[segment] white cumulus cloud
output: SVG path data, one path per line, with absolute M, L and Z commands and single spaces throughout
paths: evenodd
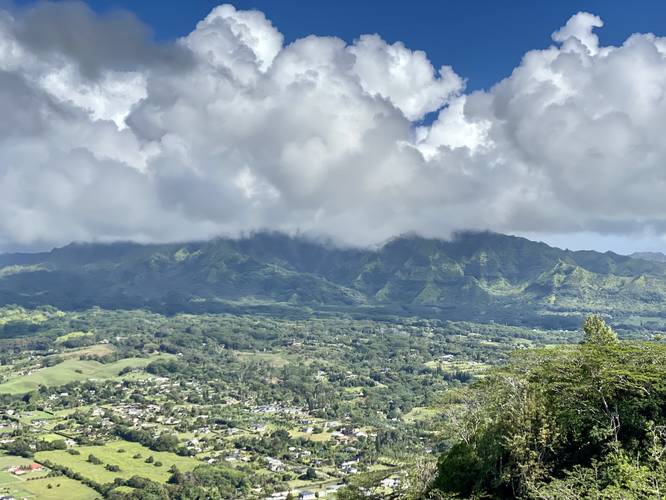
M 229 5 L 216 6 L 188 35 L 171 43 L 154 43 L 146 27 L 127 13 L 99 17 L 81 3 L 44 4 L 0 13 L 0 114 L 13 120 L 0 121 L 0 249 L 44 247 L 76 240 L 175 241 L 268 228 L 325 235 L 347 244 L 371 244 L 407 231 L 443 237 L 460 228 L 486 229 L 534 235 L 600 235 L 658 241 L 666 234 L 666 144 L 660 137 L 666 118 L 666 40 L 651 34 L 635 34 L 619 46 L 603 46 L 594 31 L 603 21 L 590 13 L 578 13 L 553 34 L 553 46 L 528 52 L 510 75 L 487 91 L 465 92 L 464 78 L 447 66 L 435 68 L 424 52 L 385 42 L 379 35 L 365 35 L 352 42 L 312 35 L 285 45 L 283 34 L 259 11 L 240 11 Z M 437 113 L 433 123 L 421 122 L 428 113 Z

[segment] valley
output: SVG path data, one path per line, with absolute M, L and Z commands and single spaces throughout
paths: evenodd
M 248 498 L 282 500 L 294 498 L 419 498 L 435 477 L 440 457 L 453 447 L 475 403 L 476 388 L 521 353 L 549 349 L 555 353 L 581 341 L 580 322 L 591 311 L 601 312 L 627 342 L 662 342 L 665 318 L 660 310 L 666 266 L 658 262 L 610 254 L 564 251 L 524 239 L 487 233 L 466 233 L 451 241 L 399 238 L 376 250 L 352 250 L 276 234 L 258 234 L 246 239 L 175 245 L 72 245 L 46 254 L 1 255 L 0 292 L 8 303 L 0 308 L 0 494 L 24 498 L 48 498 L 48 490 L 78 498 Z
M 214 486 L 222 497 L 283 498 L 290 492 L 316 491 L 323 498 L 356 483 L 405 493 L 414 481 L 407 471 L 420 462 L 433 464 L 444 440 L 446 413 L 460 407 L 459 390 L 518 348 L 575 341 L 579 333 L 504 326 L 407 318 L 379 321 L 338 318 L 293 319 L 216 314 L 166 316 L 144 311 L 112 311 L 96 308 L 79 312 L 64 312 L 51 307 L 33 310 L 13 307 L 0 309 L 0 317 L 6 318 L 0 343 L 0 386 L 2 447 L 7 468 L 22 463 L 10 457 L 25 456 L 44 467 L 42 483 L 75 485 L 90 492 L 89 498 L 196 485 Z M 6 472 L 0 492 L 24 487 L 19 477 Z M 23 328 L 31 330 L 30 335 L 13 336 Z

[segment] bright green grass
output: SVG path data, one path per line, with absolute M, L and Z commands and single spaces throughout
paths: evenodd
M 19 477 L 23 481 L 30 479 L 36 480 L 37 479 L 46 477 L 48 474 L 48 470 L 44 469 L 40 470 L 32 471 L 29 471 Z
M 57 417 L 61 418 L 66 417 L 76 412 L 77 411 L 82 411 L 84 412 L 90 409 L 92 407 L 89 405 L 82 405 L 74 408 L 69 408 L 61 410 L 55 411 L 54 413 Z
M 163 452 L 155 452 L 137 443 L 128 442 L 123 440 L 116 440 L 101 446 L 85 446 L 75 448 L 82 454 L 78 455 L 72 455 L 62 450 L 37 452 L 35 456 L 39 461 L 48 460 L 54 463 L 66 466 L 86 477 L 100 483 L 112 482 L 117 477 L 128 479 L 135 475 L 145 477 L 158 482 L 166 482 L 171 475 L 169 468 L 174 465 L 183 472 L 191 470 L 202 463 L 191 457 L 182 457 L 173 453 Z M 101 460 L 105 464 L 97 465 L 87 462 L 87 458 L 91 453 Z M 153 456 L 155 461 L 161 461 L 163 465 L 159 467 L 144 462 L 148 456 Z M 122 469 L 118 472 L 110 472 L 105 469 L 106 464 L 118 465 Z M 143 457 L 135 460 L 133 456 L 138 453 Z M 125 453 L 118 453 L 118 449 L 124 449 Z
M 8 472 L 4 471 L 0 471 L 0 485 L 1 485 L 9 483 L 17 482 L 18 480 L 16 477 Z
M 123 375 L 118 378 L 122 380 L 135 381 L 143 381 L 158 378 L 154 375 L 143 371 L 137 372 L 139 371 L 134 371 Z
M 91 500 L 100 497 L 96 492 L 80 483 L 65 477 L 45 478 L 46 470 L 30 472 L 21 476 L 16 476 L 6 471 L 10 466 L 27 465 L 33 462 L 29 459 L 0 454 L 0 495 L 9 495 L 19 499 L 59 499 L 64 498 L 68 500 Z M 52 489 L 48 488 L 48 483 L 52 483 Z M 40 479 L 27 480 L 33 478 L 44 478 Z M 55 485 L 60 484 L 60 489 Z
M 482 372 L 490 367 L 490 365 L 483 363 L 472 361 L 462 361 L 454 360 L 446 361 L 432 360 L 425 363 L 425 366 L 433 370 L 438 368 L 438 365 L 444 372 L 453 373 L 457 371 L 462 372 L 468 372 L 473 374 L 477 374 Z
M 94 335 L 92 332 L 74 331 L 58 337 L 55 341 L 57 343 L 61 343 L 71 339 L 82 337 L 90 337 Z
M 78 358 L 82 355 L 103 356 L 110 354 L 114 352 L 114 347 L 110 344 L 93 344 L 93 345 L 81 348 L 67 350 L 58 354 L 52 356 L 63 359 Z
M 436 408 L 422 407 L 413 407 L 411 411 L 404 415 L 403 419 L 407 422 L 414 422 L 427 420 L 441 414 L 440 410 Z
M 44 434 L 39 436 L 40 439 L 46 442 L 50 442 L 62 440 L 66 439 L 62 436 L 62 435 L 50 433 L 48 434 Z
M 127 494 L 131 494 L 136 489 L 128 486 L 120 486 L 115 488 L 112 491 L 116 493 Z
M 68 359 L 57 365 L 37 370 L 28 375 L 19 376 L 0 385 L 0 393 L 20 394 L 36 390 L 40 385 L 49 386 L 57 386 L 66 384 L 71 382 L 92 379 L 106 379 L 115 377 L 125 368 L 143 368 L 158 357 L 167 355 L 160 355 L 147 358 L 126 358 L 113 363 L 103 364 L 96 361 L 73 359 Z
M 33 495 L 37 499 L 44 499 L 89 500 L 100 498 L 100 494 L 79 482 L 63 476 L 62 476 L 22 482 L 20 488 Z M 47 487 L 50 483 L 51 488 Z
M 53 415 L 42 411 L 29 411 L 21 414 L 19 418 L 20 422 L 25 424 L 26 423 L 28 424 L 35 420 L 49 420 L 57 418 Z
M 21 457 L 17 457 L 3 454 L 0 454 L 0 470 L 3 470 L 13 466 L 22 465 L 28 465 L 34 462 L 29 459 Z
M 19 307 L 2 307 L 0 310 L 0 325 L 3 325 L 9 322 L 16 321 L 20 321 L 30 323 L 40 323 L 48 320 L 49 316 L 42 311 L 33 311 Z M 61 315 L 61 313 L 55 315 Z
M 22 488 L 24 482 L 19 482 L 14 483 L 0 484 L 0 495 L 5 495 L 10 496 L 17 499 L 32 499 L 37 498 Z
M 293 357 L 283 353 L 263 353 L 243 352 L 237 351 L 236 354 L 241 360 L 248 360 L 263 361 L 276 368 L 280 368 L 285 366 L 294 360 Z

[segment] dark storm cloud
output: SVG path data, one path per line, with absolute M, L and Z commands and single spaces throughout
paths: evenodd
M 182 48 L 171 44 L 159 44 L 154 41 L 152 30 L 129 12 L 121 10 L 113 11 L 103 16 L 97 14 L 83 2 L 75 1 L 65 2 L 40 2 L 20 13 L 14 26 L 14 37 L 27 50 L 41 57 L 67 57 L 76 62 L 81 72 L 89 78 L 94 78 L 102 71 L 110 69 L 120 71 L 133 71 L 143 66 L 167 66 L 173 70 L 183 69 L 192 62 L 190 53 Z

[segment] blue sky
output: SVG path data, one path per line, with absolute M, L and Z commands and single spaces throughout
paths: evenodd
M 329 1 L 295 0 L 239 0 L 231 3 L 239 9 L 259 9 L 284 33 L 286 43 L 311 34 L 339 37 L 350 43 L 361 34 L 378 33 L 388 42 L 403 41 L 407 47 L 425 51 L 435 66 L 450 65 L 468 81 L 468 90 L 487 88 L 509 74 L 528 50 L 545 47 L 552 43 L 549 35 L 579 11 L 589 11 L 601 17 L 606 25 L 598 31 L 603 44 L 618 45 L 632 33 L 661 32 L 666 24 L 666 2 L 639 0 L 629 2 L 616 0 L 576 1 L 564 0 L 454 1 L 421 0 L 411 1 L 379 0 L 341 0 Z M 151 27 L 158 39 L 167 40 L 185 35 L 220 2 L 205 0 L 87 0 L 88 4 L 100 13 L 116 9 L 130 10 Z M 22 0 L 18 4 L 29 4 L 34 2 Z

